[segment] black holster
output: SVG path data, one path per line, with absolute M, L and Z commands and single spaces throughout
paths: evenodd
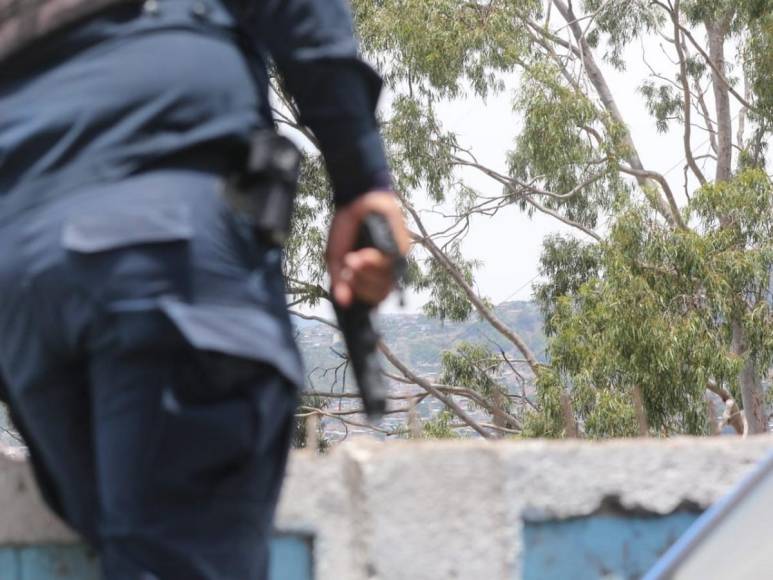
M 271 130 L 257 132 L 253 138 L 242 170 L 227 179 L 224 192 L 228 203 L 236 213 L 246 221 L 261 240 L 271 245 L 283 246 L 289 235 L 294 203 L 300 175 L 301 152 L 289 139 Z

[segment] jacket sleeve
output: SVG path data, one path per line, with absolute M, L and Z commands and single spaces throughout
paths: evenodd
M 253 28 L 275 62 L 288 90 L 296 101 L 300 111 L 302 123 L 310 128 L 319 142 L 333 186 L 335 205 L 343 205 L 369 190 L 391 188 L 391 177 L 375 115 L 376 106 L 382 85 L 381 78 L 359 56 L 350 12 L 345 0 L 250 0 L 254 3 L 251 20 Z

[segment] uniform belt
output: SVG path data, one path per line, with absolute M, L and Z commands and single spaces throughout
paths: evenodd
M 140 4 L 141 0 L 0 0 L 0 66 L 13 55 L 37 41 L 64 28 L 101 12 L 116 5 L 132 3 Z
M 239 149 L 224 149 L 218 153 L 213 151 L 213 144 L 205 144 L 198 147 L 165 156 L 157 160 L 134 166 L 130 169 L 123 167 L 111 167 L 100 160 L 93 164 L 84 162 L 69 166 L 49 175 L 42 176 L 13 188 L 9 194 L 0 196 L 0 228 L 18 219 L 20 214 L 63 198 L 101 187 L 108 188 L 112 185 L 149 173 L 180 170 L 221 176 L 225 178 L 237 171 L 233 158 L 240 156 Z

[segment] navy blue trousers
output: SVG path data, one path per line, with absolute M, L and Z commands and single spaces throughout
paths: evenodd
M 171 167 L 59 198 L 0 223 L 0 367 L 11 412 L 30 449 L 38 481 L 48 504 L 100 552 L 105 578 L 112 580 L 264 580 L 267 572 L 268 536 L 285 466 L 301 369 L 285 307 L 279 250 L 261 246 L 227 208 L 218 193 L 218 175 Z

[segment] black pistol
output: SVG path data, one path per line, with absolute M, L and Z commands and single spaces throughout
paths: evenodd
M 351 365 L 361 396 L 366 414 L 371 421 L 377 421 L 385 414 L 387 405 L 387 389 L 378 355 L 378 344 L 380 337 L 375 329 L 371 318 L 374 307 L 356 299 L 348 308 L 341 307 L 333 300 L 334 307 L 339 325 L 348 351 Z M 404 269 L 405 259 L 400 253 L 390 225 L 383 215 L 376 213 L 369 213 L 363 220 L 355 249 L 374 248 L 393 258 L 394 262 L 394 276 L 398 283 Z

